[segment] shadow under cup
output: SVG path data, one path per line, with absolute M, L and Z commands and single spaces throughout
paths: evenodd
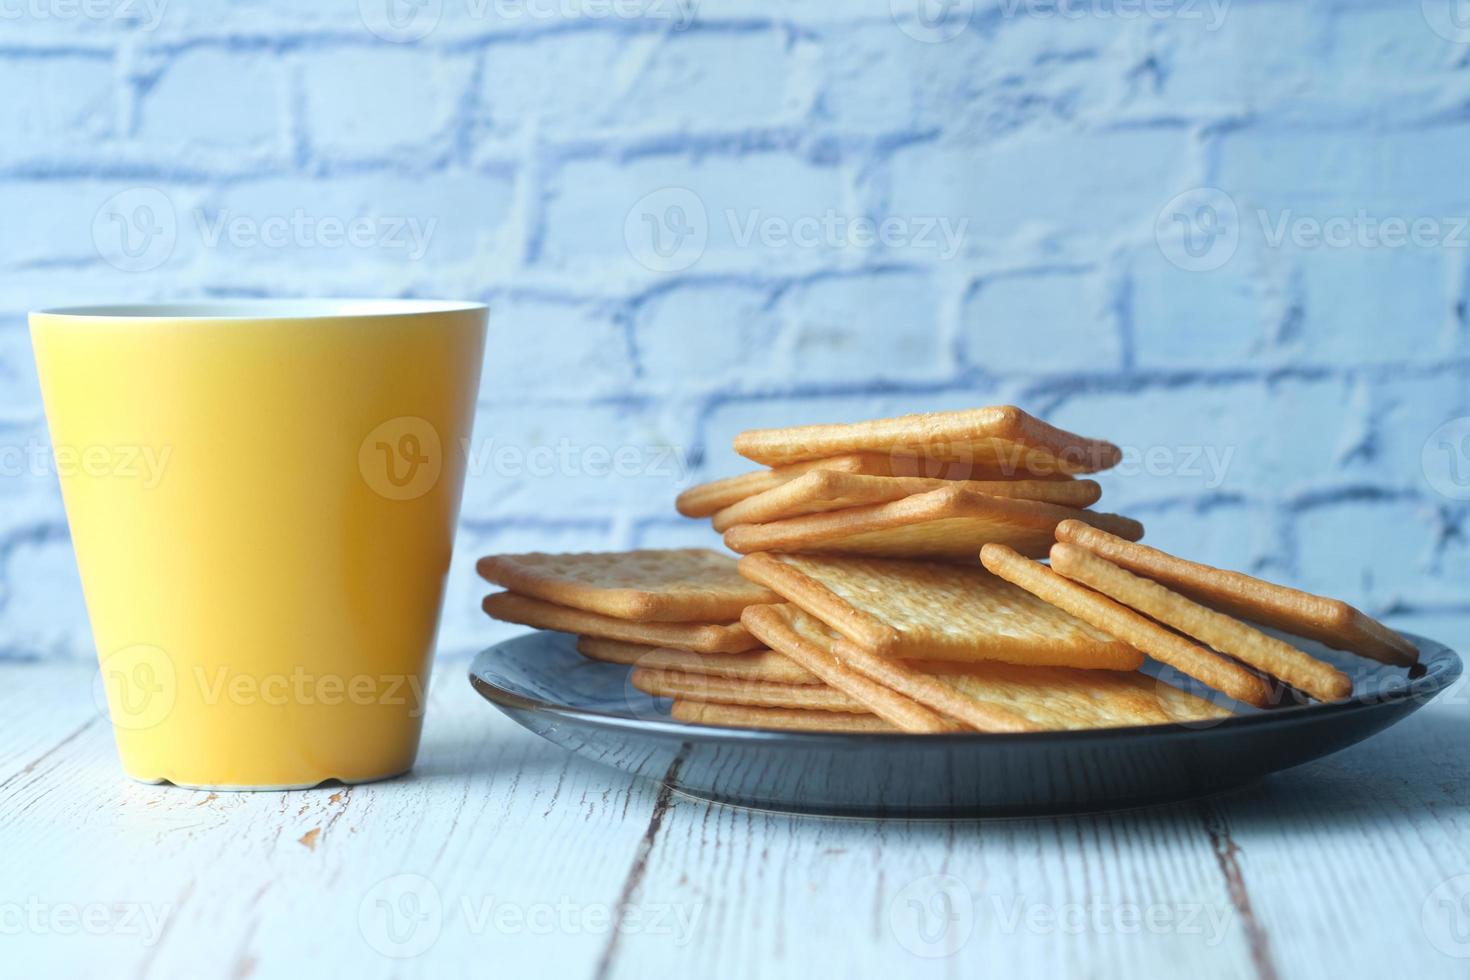
M 31 332 L 55 459 L 101 667 L 99 673 L 124 770 L 138 780 L 211 788 L 280 788 L 384 778 L 410 769 L 418 747 L 433 650 L 461 494 L 484 346 L 486 309 L 480 304 L 408 301 L 269 301 L 199 305 L 77 308 L 31 314 Z

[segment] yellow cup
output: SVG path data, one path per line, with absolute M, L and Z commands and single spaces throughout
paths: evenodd
M 290 788 L 384 778 L 409 770 L 417 750 L 441 603 L 461 494 L 484 343 L 486 310 L 479 304 L 409 301 L 262 302 L 64 309 L 31 314 L 31 331 L 55 458 L 99 658 L 99 672 L 123 767 L 135 779 L 214 789 Z

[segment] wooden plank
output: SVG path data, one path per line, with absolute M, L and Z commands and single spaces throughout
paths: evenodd
M 589 972 L 606 945 L 609 927 L 596 920 L 598 909 L 614 906 L 647 827 L 658 789 L 577 760 L 510 722 L 472 693 L 457 663 L 438 678 L 419 764 L 410 779 L 292 793 L 216 794 L 132 784 L 117 769 L 108 728 L 95 726 L 58 750 L 47 779 L 25 783 L 5 805 L 0 834 L 23 845 L 0 848 L 0 880 L 25 882 L 42 924 L 6 938 L 7 962 L 26 965 L 23 975 L 307 975 L 430 976 L 478 963 L 493 949 L 496 969 L 571 975 Z M 66 933 L 45 924 L 46 917 L 99 907 L 113 912 L 98 935 Z M 439 900 L 415 924 L 410 894 Z M 146 926 L 154 919 L 165 927 L 156 939 Z

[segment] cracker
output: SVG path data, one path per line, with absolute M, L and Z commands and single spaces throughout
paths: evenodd
M 961 665 L 934 663 L 918 665 L 961 695 L 1013 712 L 1033 730 L 1055 731 L 1208 721 L 1231 716 L 1231 711 L 1135 671 L 1076 670 L 1072 668 L 1023 666 L 994 662 Z
M 665 670 L 788 684 L 820 684 L 818 678 L 788 658 L 769 650 L 758 649 L 743 653 L 700 654 L 688 651 L 583 636 L 578 639 L 577 650 L 590 659 L 611 663 Z
M 679 514 L 693 518 L 707 517 L 748 497 L 770 490 L 812 471 L 839 472 L 873 476 L 918 477 L 948 480 L 999 480 L 1013 477 L 997 466 L 986 466 L 966 461 L 939 461 L 911 454 L 895 453 L 853 453 L 801 462 L 742 474 L 697 485 L 682 492 L 675 501 Z M 1070 476 L 1064 473 L 1053 473 L 1034 477 L 1051 480 L 1068 480 Z
M 631 683 L 637 689 L 657 697 L 682 698 L 700 701 L 813 710 L 860 712 L 865 710 L 864 705 L 840 691 L 823 684 L 787 684 L 636 667 L 631 674 Z
M 670 713 L 676 721 L 713 726 L 798 731 L 860 733 L 897 733 L 899 729 L 875 715 L 731 705 L 676 699 Z
M 732 558 L 707 549 L 669 549 L 620 552 L 552 554 L 537 553 L 497 555 L 482 557 L 475 567 L 484 578 L 524 596 L 617 618 L 649 622 L 729 622 L 737 619 L 746 604 L 775 601 L 776 597 L 739 576 Z
M 788 604 L 749 606 L 742 615 L 742 621 L 758 639 L 805 667 L 832 687 L 850 696 L 868 710 L 906 732 L 937 732 L 954 730 L 957 726 L 914 700 L 870 679 L 838 658 L 832 648 L 834 637 L 819 623 Z
M 1239 701 L 1259 706 L 1269 704 L 1269 687 L 1263 679 L 1239 665 L 1205 649 L 1151 621 L 1111 599 L 1074 582 L 1002 545 L 987 545 L 981 552 L 982 561 L 987 569 L 1097 628 Z
M 1158 550 L 1122 540 L 1084 525 L 1066 522 L 1057 526 L 1057 540 L 1084 548 L 1125 569 L 1154 580 L 1216 610 L 1396 666 L 1410 666 L 1418 660 L 1418 649 L 1402 636 L 1346 603 L 1262 580 L 1251 576 L 1181 559 Z
M 1235 619 L 1201 605 L 1153 581 L 1135 575 L 1081 547 L 1059 542 L 1050 551 L 1052 569 L 1213 648 L 1325 702 L 1350 697 L 1353 685 L 1348 675 L 1284 642 L 1259 631 Z
M 815 469 L 777 487 L 747 498 L 715 513 L 712 520 L 715 530 L 722 532 L 735 525 L 763 523 L 809 514 L 889 502 L 950 486 L 993 496 L 1033 500 L 1076 508 L 1088 507 L 1100 498 L 1100 486 L 1093 480 L 994 480 L 949 481 L 937 478 L 872 476 Z
M 876 559 L 758 554 L 740 559 L 740 573 L 765 585 L 857 645 L 883 656 L 916 659 L 969 661 L 1000 660 L 1014 663 L 1099 669 L 1132 670 L 1142 665 L 1141 653 L 1025 591 L 977 567 Z
M 737 653 L 754 649 L 761 646 L 741 624 L 646 623 L 620 619 L 558 605 L 510 592 L 487 594 L 482 603 L 483 610 L 495 619 L 539 628 L 706 653 Z
M 975 462 L 988 468 L 998 468 L 1007 475 L 1098 472 L 1116 465 L 1122 457 L 1118 447 L 1106 441 L 1086 438 L 1052 426 L 1013 406 L 996 406 L 966 410 L 927 413 L 846 424 L 811 425 L 742 431 L 734 439 L 735 452 L 761 463 L 772 466 L 854 452 L 913 454 L 938 460 Z
M 1142 537 L 1143 527 L 1135 521 L 1116 515 L 1086 511 L 1030 500 L 1001 498 L 949 486 L 892 502 L 800 516 L 768 523 L 735 525 L 725 532 L 724 541 L 734 552 L 749 553 L 765 551 L 851 554 L 877 557 L 924 558 L 972 563 L 981 546 L 988 543 L 1004 543 L 1029 556 L 1043 556 L 1052 543 L 1056 524 L 1074 518 L 1097 524 L 1128 538 Z

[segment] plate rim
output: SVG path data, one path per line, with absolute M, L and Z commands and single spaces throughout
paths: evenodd
M 635 717 L 601 710 L 554 703 L 506 689 L 481 677 L 480 665 L 505 647 L 542 641 L 543 635 L 569 637 L 574 643 L 575 635 L 553 630 L 536 629 L 502 640 L 476 653 L 468 669 L 468 678 L 473 689 L 498 709 L 541 713 L 615 730 L 626 730 L 719 742 L 767 741 L 816 747 L 871 745 L 893 741 L 904 746 L 1001 745 L 1034 744 L 1084 738 L 1091 740 L 1122 740 L 1161 735 L 1201 735 L 1292 720 L 1361 711 L 1418 699 L 1421 707 L 1455 683 L 1463 673 L 1464 661 L 1458 652 L 1444 643 L 1408 631 L 1397 631 L 1420 647 L 1431 646 L 1443 666 L 1414 677 L 1405 675 L 1405 685 L 1369 700 L 1359 695 L 1337 702 L 1301 704 L 1201 723 L 1176 723 L 1033 732 L 965 732 L 927 733 L 918 741 L 906 732 L 834 732 L 757 729 Z

